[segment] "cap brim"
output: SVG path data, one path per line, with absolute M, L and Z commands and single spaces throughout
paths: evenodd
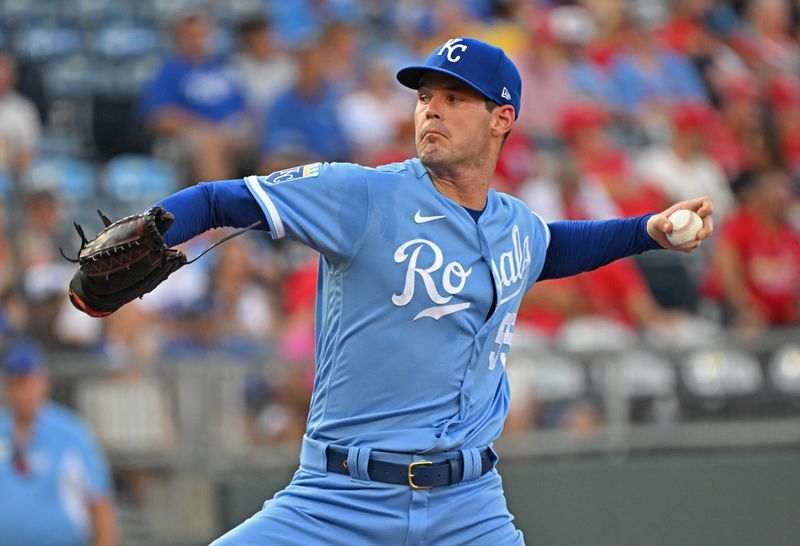
M 412 89 L 419 89 L 419 79 L 426 73 L 433 71 L 451 76 L 463 82 L 478 91 L 488 99 L 496 102 L 494 98 L 484 90 L 470 81 L 455 73 L 448 70 L 436 67 L 424 66 L 411 66 L 399 70 L 396 76 L 397 80 L 403 85 Z

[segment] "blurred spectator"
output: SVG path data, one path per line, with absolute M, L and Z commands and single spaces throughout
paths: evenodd
M 622 216 L 618 207 L 600 182 L 581 172 L 574 157 L 567 154 L 563 154 L 553 157 L 541 156 L 538 161 L 542 172 L 540 176 L 528 180 L 520 187 L 518 195 L 530 208 L 538 213 L 548 222 L 570 219 L 575 220 L 603 220 Z
M 667 49 L 660 45 L 655 38 L 655 33 L 642 22 L 630 20 L 625 29 L 626 40 L 624 49 L 616 56 L 612 66 L 613 74 L 621 94 L 623 105 L 643 126 L 648 134 L 658 131 L 666 116 L 666 110 L 673 103 L 690 100 L 697 101 L 704 101 L 706 97 L 702 81 L 694 66 L 685 56 Z
M 103 355 L 107 360 L 110 368 L 132 375 L 146 374 L 159 351 L 160 336 L 158 332 L 160 325 L 156 316 L 149 314 L 139 301 L 135 300 L 124 306 L 103 320 L 104 328 L 101 350 Z
M 13 176 L 17 176 L 25 170 L 36 156 L 38 151 L 41 126 L 39 115 L 32 101 L 18 93 L 14 88 L 17 74 L 15 61 L 9 52 L 0 51 L 0 171 L 6 170 Z
M 561 123 L 561 131 L 570 152 L 576 159 L 581 170 L 587 175 L 599 181 L 617 205 L 624 216 L 635 216 L 664 208 L 664 199 L 660 191 L 640 180 L 627 153 L 614 143 L 608 131 L 610 120 L 609 111 L 594 103 L 580 102 L 568 106 L 563 113 Z
M 60 262 L 58 248 L 71 249 L 75 247 L 77 237 L 74 231 L 70 232 L 63 230 L 61 212 L 64 206 L 59 200 L 57 194 L 47 189 L 30 191 L 24 196 L 22 226 L 17 235 L 20 245 L 22 264 L 25 269 L 43 264 Z
M 658 31 L 659 38 L 665 46 L 686 56 L 691 60 L 703 80 L 708 94 L 715 104 L 724 79 L 731 77 L 746 75 L 748 67 L 735 50 L 726 43 L 725 38 L 739 22 L 730 7 L 706 0 L 677 0 L 674 4 L 672 15 Z
M 618 261 L 601 268 L 573 277 L 536 284 L 525 296 L 518 312 L 518 324 L 533 328 L 549 336 L 554 336 L 565 323 L 576 318 L 588 316 L 601 316 L 632 328 L 658 328 L 673 321 L 674 317 L 660 307 L 654 298 L 642 274 L 631 259 Z M 546 161 L 545 176 L 525 183 L 520 191 L 520 198 L 533 210 L 542 215 L 545 221 L 605 219 L 620 216 L 619 209 L 602 186 L 583 175 L 569 156 L 560 156 Z
M 18 341 L 7 349 L 3 357 L 3 368 L 8 410 L 0 413 L 0 479 L 0 491 L 0 544 L 7 546 L 74 546 L 88 544 L 96 546 L 113 546 L 118 543 L 114 510 L 112 484 L 107 464 L 90 431 L 80 418 L 68 409 L 48 401 L 49 379 L 41 351 L 32 342 Z
M 360 60 L 360 55 L 359 35 L 354 25 L 339 21 L 335 21 L 326 25 L 320 39 L 320 48 L 323 53 L 324 59 L 323 67 L 326 81 L 331 87 L 335 95 L 340 96 L 345 93 L 357 90 L 360 86 L 359 68 Z
M 577 276 L 536 284 L 525 296 L 518 312 L 518 323 L 535 329 L 552 337 L 569 321 L 584 317 L 602 317 L 636 330 L 667 328 L 678 316 L 660 307 L 650 291 L 645 279 L 632 259 L 625 259 Z
M 627 39 L 625 29 L 628 8 L 625 0 L 583 0 L 579 3 L 589 11 L 597 27 L 596 37 L 587 45 L 586 54 L 591 61 L 603 69 L 609 69 L 617 55 L 624 45 Z
M 406 93 L 402 91 L 394 76 L 393 68 L 386 59 L 375 59 L 367 63 L 364 86 L 342 97 L 338 104 L 339 117 L 349 141 L 358 155 L 368 160 L 379 151 L 391 145 L 403 124 L 408 120 L 409 114 L 414 108 L 414 99 Z
M 537 106 L 530 108 L 523 108 L 520 114 L 520 121 L 526 136 L 531 137 L 540 145 L 548 147 L 556 134 L 561 113 L 568 104 L 576 100 L 576 94 L 570 72 L 570 67 L 564 50 L 547 24 L 547 15 L 540 15 L 542 23 L 536 26 L 528 38 L 530 43 L 521 54 L 519 69 L 524 82 L 522 89 L 522 104 Z
M 680 103 L 671 107 L 671 142 L 667 145 L 654 145 L 642 151 L 637 158 L 637 169 L 641 177 L 658 186 L 670 202 L 676 202 L 706 195 L 712 197 L 716 221 L 722 221 L 733 206 L 734 200 L 726 175 L 718 165 L 708 156 L 706 142 L 709 137 L 708 129 L 714 120 L 713 111 L 703 103 Z
M 546 17 L 547 30 L 564 48 L 569 64 L 574 90 L 582 99 L 598 103 L 616 114 L 620 113 L 622 102 L 620 91 L 609 70 L 603 68 L 586 55 L 586 48 L 598 34 L 597 25 L 589 12 L 578 6 L 563 6 L 552 9 Z
M 762 106 L 762 95 L 757 82 L 752 76 L 738 76 L 727 79 L 724 83 L 720 100 L 719 123 L 712 123 L 709 132 L 713 136 L 708 143 L 709 152 L 731 179 L 746 169 L 760 169 L 775 165 L 775 155 Z
M 271 104 L 277 95 L 289 88 L 297 78 L 296 67 L 291 58 L 276 43 L 270 22 L 264 18 L 254 17 L 242 21 L 237 28 L 237 35 L 243 50 L 235 57 L 234 64 L 247 96 L 250 113 L 258 119 L 263 119 L 267 106 Z
M 708 296 L 725 304 L 733 324 L 747 332 L 757 331 L 765 326 L 800 324 L 800 233 L 788 222 L 788 213 L 793 201 L 791 181 L 787 173 L 776 168 L 754 172 L 745 171 L 735 181 L 733 186 L 741 204 L 728 218 L 717 234 L 711 270 L 705 288 Z
M 298 67 L 298 79 L 294 87 L 279 95 L 268 110 L 261 144 L 263 172 L 271 172 L 272 155 L 290 153 L 324 161 L 345 160 L 349 158 L 351 153 L 336 106 L 336 95 L 326 79 L 325 56 L 318 43 L 307 45 L 296 52 Z
M 795 177 L 800 177 L 800 81 L 796 76 L 787 74 L 775 78 L 771 83 L 770 90 L 770 99 L 777 142 L 782 164 L 786 166 Z
M 154 79 L 145 90 L 142 107 L 148 125 L 156 136 L 168 138 L 157 145 L 176 148 L 181 160 L 189 159 L 193 170 L 191 179 L 216 180 L 233 178 L 237 171 L 236 159 L 245 157 L 252 141 L 250 124 L 247 119 L 247 105 L 244 91 L 231 66 L 212 55 L 210 47 L 211 23 L 202 12 L 190 11 L 182 14 L 175 28 L 175 55 L 165 59 Z
M 211 276 L 211 285 L 212 297 L 215 303 L 215 312 L 218 316 L 221 324 L 225 324 L 225 334 L 229 339 L 228 344 L 251 345 L 257 351 L 271 342 L 274 337 L 278 304 L 268 289 L 262 270 L 269 267 L 268 258 L 258 259 L 249 238 L 241 237 L 230 241 L 216 249 L 216 263 Z
M 514 195 L 519 191 L 521 186 L 525 181 L 533 176 L 535 169 L 535 148 L 529 139 L 520 132 L 511 132 L 507 138 L 500 155 L 492 184 L 497 191 L 502 191 Z
M 800 47 L 792 33 L 792 15 L 791 4 L 789 0 L 751 0 L 748 4 L 746 13 L 749 26 L 748 32 L 751 43 L 766 73 L 756 75 L 767 78 L 777 72 L 800 74 Z

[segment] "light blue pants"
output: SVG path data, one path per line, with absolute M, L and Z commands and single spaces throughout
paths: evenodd
M 500 476 L 494 468 L 480 478 L 479 450 L 464 450 L 464 481 L 455 485 L 415 490 L 408 486 L 369 481 L 365 470 L 371 451 L 363 448 L 351 448 L 347 461 L 353 476 L 326 472 L 325 444 L 306 438 L 303 443 L 300 467 L 287 487 L 265 503 L 262 510 L 214 542 L 211 546 L 463 546 L 524 546 L 522 533 L 515 528 L 504 498 Z M 406 464 L 424 457 L 392 454 L 386 460 Z M 426 459 L 436 462 L 448 457 L 446 453 Z

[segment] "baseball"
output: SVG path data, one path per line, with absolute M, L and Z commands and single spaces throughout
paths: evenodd
M 680 246 L 691 242 L 695 240 L 698 232 L 703 226 L 702 218 L 696 213 L 690 210 L 682 209 L 671 214 L 668 218 L 673 227 L 673 231 L 666 235 L 669 242 L 675 246 Z

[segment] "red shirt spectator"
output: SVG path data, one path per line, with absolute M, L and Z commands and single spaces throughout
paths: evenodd
M 573 277 L 546 282 L 542 285 L 536 285 L 519 309 L 518 316 L 520 323 L 530 326 L 549 335 L 554 335 L 567 320 L 580 316 L 601 316 L 635 328 L 645 327 L 662 313 L 652 296 L 642 274 L 630 259 L 617 261 L 595 270 Z
M 732 307 L 740 324 L 751 326 L 797 324 L 800 320 L 800 235 L 786 219 L 786 213 L 791 202 L 790 183 L 788 176 L 781 171 L 773 170 L 750 176 L 753 180 L 737 184 L 748 184 L 742 193 L 743 205 L 732 213 L 718 233 L 712 270 L 706 282 L 705 292 L 714 299 L 725 299 Z

